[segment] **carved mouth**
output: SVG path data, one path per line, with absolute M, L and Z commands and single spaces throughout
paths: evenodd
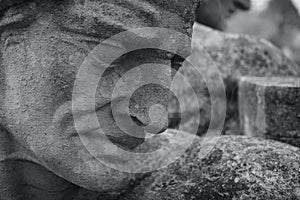
M 143 138 L 138 138 L 131 136 L 127 135 L 119 137 L 115 137 L 108 135 L 107 134 L 107 138 L 114 144 L 120 147 L 125 150 L 131 150 L 137 147 L 144 142 L 145 139 Z
M 75 113 L 73 113 L 73 118 L 76 118 L 75 123 L 76 121 L 82 124 L 77 124 L 77 129 L 76 128 L 76 124 L 73 125 L 74 128 L 71 128 L 68 132 L 71 137 L 76 137 L 80 136 L 77 134 L 82 134 L 87 136 L 91 133 L 96 132 L 100 130 L 100 127 L 94 127 L 84 124 L 86 123 L 82 120 L 85 118 L 89 118 L 93 117 L 95 113 L 94 112 L 98 113 L 103 107 L 110 106 L 110 103 L 103 105 L 103 102 L 102 105 L 98 107 L 94 110 L 82 111 Z M 131 135 L 125 134 L 122 130 L 118 130 L 114 128 L 112 131 L 108 133 L 104 133 L 107 138 L 113 143 L 118 146 L 126 150 L 131 149 L 133 149 L 141 144 L 144 140 L 143 136 L 140 133 L 138 138 Z M 143 127 L 148 126 L 147 125 L 140 121 L 137 117 L 133 116 L 130 116 L 133 122 L 140 127 Z M 113 116 L 111 116 L 113 122 Z M 79 128 L 80 130 L 76 130 Z M 77 132 L 80 131 L 80 133 Z
M 143 127 L 148 126 L 142 122 L 135 116 L 131 116 L 133 115 L 130 116 L 134 123 L 135 122 L 138 126 Z

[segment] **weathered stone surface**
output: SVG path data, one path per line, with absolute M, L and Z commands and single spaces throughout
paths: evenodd
M 41 0 L 13 1 L 1 0 L 0 31 L 1 36 L 0 45 L 1 60 L 0 75 L 0 110 L 1 142 L 0 189 L 4 199 L 30 199 L 34 200 L 47 199 L 70 199 L 80 188 L 84 188 L 103 193 L 107 192 L 117 194 L 132 187 L 131 183 L 139 183 L 139 175 L 124 172 L 109 168 L 92 156 L 80 139 L 74 125 L 74 116 L 72 111 L 73 95 L 73 88 L 76 75 L 84 59 L 100 42 L 116 33 L 145 26 L 171 28 L 186 34 L 192 34 L 190 25 L 194 19 L 193 12 L 200 0 L 180 1 L 158 0 L 138 1 L 115 1 L 73 0 L 57 1 Z M 111 137 L 114 142 L 125 149 L 131 149 L 140 144 L 141 140 L 133 140 L 117 126 L 111 112 L 111 101 L 110 97 L 113 87 L 122 75 L 137 64 L 153 61 L 151 57 L 153 51 L 146 52 L 134 52 L 119 59 L 104 74 L 97 91 L 93 98 L 97 103 L 92 109 L 82 110 L 81 115 L 88 115 L 95 110 L 102 129 Z M 166 101 L 165 90 L 153 90 L 153 86 L 139 90 L 133 97 L 130 113 L 139 122 L 145 122 L 149 106 L 157 96 L 159 102 Z M 197 149 L 200 145 L 196 143 L 194 147 L 183 156 L 183 165 L 175 166 L 175 170 L 194 162 L 197 158 Z M 114 41 L 103 45 L 108 52 L 126 50 L 126 44 Z M 130 37 L 157 39 L 161 39 L 160 35 L 152 32 L 137 35 L 133 32 Z M 90 74 L 96 75 L 101 74 L 101 67 L 103 63 L 95 63 Z M 162 63 L 168 63 L 172 56 L 165 55 L 158 58 Z M 192 179 L 194 174 L 184 168 L 184 177 Z M 167 40 L 169 45 L 176 50 L 178 41 Z M 86 126 L 85 137 L 93 134 L 92 127 Z M 124 161 L 116 160 L 113 153 L 106 156 L 116 162 Z M 82 196 L 94 198 L 94 193 L 88 194 L 83 191 Z M 106 143 L 102 146 L 97 143 L 96 148 L 106 148 Z M 287 182 L 287 186 L 294 187 L 293 182 Z M 147 157 L 140 162 L 146 162 L 152 158 Z M 225 52 L 221 52 L 217 55 L 222 57 Z M 159 174 L 153 174 L 160 181 Z M 87 77 L 86 81 L 96 81 Z M 161 119 L 161 115 L 153 117 Z M 177 191 L 181 192 L 180 184 Z M 89 88 L 84 88 L 83 94 Z M 86 101 L 86 95 L 81 100 Z M 247 158 L 248 154 L 244 155 L 243 159 Z M 161 195 L 168 196 L 163 191 Z M 263 152 L 257 156 L 264 156 Z M 211 32 L 202 32 L 207 35 Z M 245 149 L 246 144 L 240 148 Z M 286 151 L 292 155 L 292 151 Z M 151 149 L 151 144 L 147 149 Z
M 224 33 L 210 29 L 200 25 L 196 25 L 194 29 L 194 48 L 197 48 L 197 45 L 202 46 L 209 54 L 218 68 L 223 78 L 227 95 L 227 115 L 224 130 L 224 134 L 240 133 L 239 124 L 237 96 L 238 92 L 238 79 L 242 76 L 263 76 L 267 77 L 272 76 L 300 76 L 299 68 L 278 49 L 268 42 L 262 39 L 258 39 L 243 35 Z M 207 128 L 210 121 L 211 111 L 210 97 L 203 79 L 199 81 L 199 76 L 195 75 L 192 69 L 184 68 L 180 72 L 185 75 L 192 85 L 198 96 L 201 119 L 198 134 L 202 135 Z M 188 95 L 192 91 L 186 91 L 185 85 L 180 85 L 176 90 L 186 98 L 184 106 L 182 105 L 184 112 L 181 114 L 190 116 L 190 120 L 183 124 L 185 131 L 189 131 L 190 124 L 195 124 L 193 113 L 198 112 L 196 103 L 189 101 Z M 170 115 L 178 121 L 179 106 L 175 104 L 171 110 Z M 203 60 L 203 64 L 210 68 L 212 62 L 200 56 L 198 58 Z
M 194 11 L 200 0 L 178 1 L 165 0 L 161 1 L 152 0 L 142 1 L 118 1 L 68 0 L 64 1 L 40 0 L 14 1 L 0 0 L 0 72 L 0 125 L 10 137 L 0 137 L 4 138 L 1 153 L 0 179 L 4 180 L 0 185 L 0 190 L 5 191 L 5 195 L 15 195 L 14 191 L 18 190 L 21 196 L 13 198 L 38 200 L 46 198 L 49 190 L 54 199 L 69 199 L 63 195 L 70 188 L 76 191 L 80 187 L 101 192 L 108 191 L 119 191 L 127 187 L 130 181 L 135 179 L 135 175 L 111 169 L 95 159 L 86 149 L 75 130 L 72 109 L 72 95 L 75 78 L 79 68 L 85 57 L 102 41 L 116 33 L 134 28 L 139 28 L 147 26 L 169 28 L 191 35 L 191 25 L 194 19 Z M 124 133 L 116 124 L 111 113 L 110 98 L 113 86 L 125 72 L 136 65 L 154 61 L 149 58 L 151 53 L 139 52 L 139 56 L 133 55 L 127 55 L 122 59 L 118 60 L 104 75 L 96 94 L 97 114 L 101 126 L 115 143 L 125 148 L 132 148 L 141 143 L 142 139 L 134 140 Z M 148 113 L 149 104 L 155 99 L 161 102 L 166 101 L 167 91 L 153 91 L 153 86 L 137 91 L 132 99 L 131 114 L 139 122 L 148 121 L 144 118 Z M 104 47 L 108 52 L 126 49 L 126 45 L 115 41 Z M 139 35 L 133 34 L 129 36 L 140 38 L 161 39 L 159 35 L 152 32 Z M 172 57 L 164 55 L 157 59 L 168 65 Z M 174 47 L 174 51 L 178 50 L 176 41 L 168 40 L 170 46 Z M 30 169 L 32 174 L 36 175 L 35 179 L 30 179 L 26 173 Z M 106 83 L 103 90 L 99 88 Z M 102 70 L 98 68 L 97 73 Z
M 115 199 L 122 200 L 156 200 L 177 199 L 175 200 L 200 199 L 226 200 L 271 199 L 277 200 L 286 199 L 300 199 L 300 173 L 299 169 L 300 165 L 300 149 L 279 142 L 254 138 L 249 138 L 241 136 L 222 136 L 214 139 L 217 141 L 212 151 L 203 160 L 199 159 L 199 152 L 203 146 L 198 138 L 194 143 L 180 159 L 167 168 L 148 175 L 138 185 L 133 185 L 130 191 Z
M 274 139 L 289 143 L 300 147 L 300 78 L 276 77 L 269 78 L 249 77 L 242 77 L 239 83 L 239 102 L 240 124 L 246 136 L 256 136 Z

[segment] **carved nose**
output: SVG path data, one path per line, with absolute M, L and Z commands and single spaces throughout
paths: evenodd
M 149 111 L 149 115 L 150 121 L 149 120 L 139 116 L 131 116 L 131 119 L 139 126 L 144 127 L 147 132 L 151 134 L 159 134 L 165 131 L 168 127 L 168 115 L 167 111 L 163 106 L 159 105 L 155 105 L 151 107 Z
M 234 0 L 234 3 L 236 7 L 242 10 L 249 10 L 251 7 L 251 0 Z

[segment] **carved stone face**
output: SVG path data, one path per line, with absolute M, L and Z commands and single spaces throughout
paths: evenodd
M 1 44 L 1 101 L 1 107 L 0 111 L 1 125 L 15 138 L 17 142 L 31 152 L 38 163 L 64 178 L 80 186 L 94 190 L 103 191 L 117 190 L 127 185 L 132 178 L 131 174 L 121 172 L 108 168 L 91 156 L 82 144 L 74 127 L 72 112 L 72 96 L 73 86 L 78 68 L 89 52 L 105 38 L 124 29 L 149 25 L 165 27 L 172 27 L 183 32 L 188 32 L 186 22 L 193 19 L 177 15 L 174 9 L 185 10 L 188 14 L 197 2 L 185 8 L 173 4 L 169 6 L 170 10 L 156 10 L 150 5 L 159 4 L 163 7 L 167 1 L 145 4 L 127 2 L 123 4 L 111 3 L 103 3 L 103 1 L 90 1 L 70 0 L 68 1 L 40 1 L 36 3 L 27 1 L 8 8 L 2 12 L 0 20 Z M 114 67 L 105 72 L 105 76 L 99 83 L 99 88 L 95 94 L 97 105 L 97 116 L 103 128 L 113 142 L 125 149 L 132 149 L 141 143 L 142 139 L 133 138 L 124 134 L 115 124 L 111 112 L 111 105 L 108 100 L 114 85 L 123 73 L 145 60 L 151 60 L 151 53 L 133 53 L 116 62 Z M 158 103 L 166 107 L 169 90 L 150 85 L 137 90 L 133 97 L 130 111 L 133 119 L 137 124 L 147 125 L 149 123 L 148 108 L 152 105 Z M 158 59 L 160 63 L 168 63 L 170 57 L 163 55 Z M 133 10 L 143 13 L 149 18 L 144 18 L 136 13 L 129 12 L 130 6 L 134 6 Z M 157 114 L 156 118 L 160 121 L 166 120 L 167 116 Z M 170 78 L 170 70 L 160 72 Z M 104 81 L 107 85 L 102 88 Z M 10 1 L 3 1 L 9 5 Z M 121 102 L 116 106 L 122 106 Z M 21 1 L 11 1 L 19 3 Z
M 233 13 L 239 9 L 244 10 L 249 10 L 250 8 L 251 1 L 249 0 L 204 0 L 203 2 L 198 5 L 196 12 L 196 21 L 201 24 L 220 30 L 224 30 L 226 27 L 226 19 L 228 19 Z

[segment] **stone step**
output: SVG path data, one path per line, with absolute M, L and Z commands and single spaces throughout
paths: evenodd
M 239 82 L 239 92 L 238 96 L 240 125 L 243 130 L 245 135 L 250 136 L 257 136 L 280 141 L 300 147 L 300 78 L 292 77 L 242 77 Z

